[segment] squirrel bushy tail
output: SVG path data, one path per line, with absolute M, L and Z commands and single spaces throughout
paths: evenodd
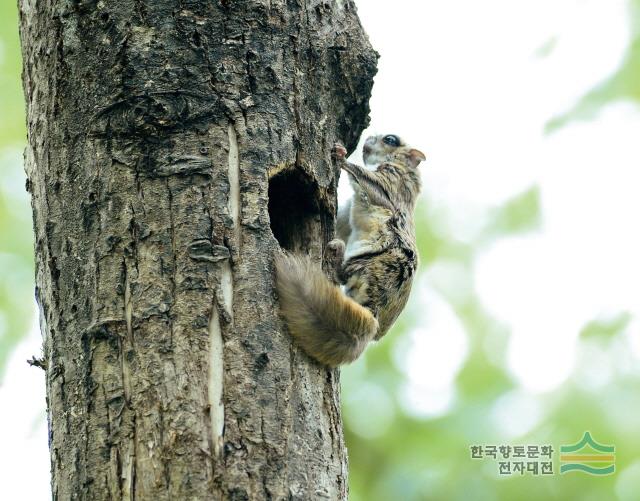
M 354 361 L 374 337 L 378 329 L 378 322 L 370 311 L 345 295 L 339 287 L 331 283 L 319 266 L 305 256 L 285 255 L 279 254 L 275 258 L 276 274 L 276 283 L 282 315 L 286 321 L 290 332 L 305 352 L 323 364 L 333 367 Z

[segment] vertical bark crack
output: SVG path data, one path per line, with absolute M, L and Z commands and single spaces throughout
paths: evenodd
M 223 444 L 224 422 L 223 382 L 224 368 L 222 325 L 220 320 L 219 307 L 214 297 L 209 325 L 209 336 L 210 344 L 208 396 L 209 400 L 212 438 L 215 456 L 219 456 Z M 237 135 L 233 123 L 230 122 L 228 128 L 229 149 L 228 156 L 228 173 L 229 191 L 227 205 L 228 214 L 231 221 L 234 247 L 238 249 L 240 242 L 240 167 Z M 226 259 L 221 263 L 220 288 L 222 295 L 222 303 L 227 317 L 233 321 L 233 295 L 234 291 L 233 276 L 230 259 Z
M 228 173 L 229 189 L 228 208 L 229 214 L 232 220 L 235 244 L 239 247 L 240 215 L 240 169 L 239 154 L 237 138 L 237 134 L 233 123 L 230 122 L 228 128 L 229 147 L 228 160 Z
M 220 318 L 215 298 L 214 297 L 209 325 L 209 337 L 210 341 L 209 352 L 209 377 L 208 394 L 210 410 L 212 441 L 214 449 L 214 454 L 218 457 L 222 448 L 223 442 L 224 420 L 223 387 L 223 377 L 224 373 L 223 362 L 223 343 Z
M 130 407 L 131 389 L 131 377 L 129 364 L 127 353 L 131 347 L 133 340 L 133 330 L 132 326 L 133 306 L 131 295 L 129 277 L 125 265 L 124 298 L 124 308 L 127 339 L 120 341 L 121 357 L 120 357 L 125 405 Z M 126 441 L 124 450 L 122 452 L 121 492 L 123 501 L 134 501 L 135 473 L 135 437 L 132 432 Z

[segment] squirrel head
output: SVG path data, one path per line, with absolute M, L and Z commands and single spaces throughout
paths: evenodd
M 392 134 L 372 136 L 367 138 L 363 147 L 363 159 L 366 164 L 376 166 L 386 162 L 395 163 L 400 163 L 415 168 L 426 159 L 425 155 L 420 151 L 407 145 L 399 136 Z

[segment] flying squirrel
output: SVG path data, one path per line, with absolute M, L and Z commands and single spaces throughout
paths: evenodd
M 351 362 L 358 358 L 370 341 L 380 339 L 391 327 L 406 305 L 418 262 L 413 214 L 417 197 L 421 187 L 418 165 L 426 158 L 422 152 L 409 146 L 398 136 L 390 134 L 368 137 L 363 148 L 363 158 L 366 166 L 378 165 L 374 171 L 346 161 L 346 149 L 339 143 L 334 146 L 334 156 L 342 169 L 348 173 L 354 193 L 349 210 L 348 227 L 344 210 L 338 216 L 338 234 L 348 240 L 334 239 L 328 243 L 325 253 L 332 253 L 332 261 L 337 264 L 334 277 L 327 277 L 319 265 L 306 256 L 280 253 L 275 257 L 276 283 L 282 316 L 298 345 L 309 355 L 321 363 L 332 367 Z

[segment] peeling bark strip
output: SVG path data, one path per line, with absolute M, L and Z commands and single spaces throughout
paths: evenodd
M 323 245 L 334 235 L 337 173 L 330 162 L 330 147 L 336 139 L 353 148 L 368 119 L 368 101 L 377 59 L 361 27 L 352 1 L 302 0 L 153 0 L 84 0 L 65 2 L 20 0 L 29 143 L 25 156 L 34 213 L 37 295 L 42 312 L 54 499 L 233 499 L 346 499 L 346 458 L 341 427 L 338 375 L 313 363 L 293 345 L 280 320 L 272 280 L 272 257 L 278 246 L 320 257 Z
M 212 439 L 215 455 L 219 456 L 223 443 L 224 417 L 223 389 L 224 365 L 222 330 L 217 305 L 213 303 L 209 331 L 210 340 L 209 393 Z M 229 185 L 227 209 L 232 222 L 232 232 L 234 244 L 240 246 L 240 237 L 240 168 L 237 135 L 233 124 L 229 122 L 228 131 L 229 144 L 228 163 L 228 179 Z M 233 320 L 233 276 L 229 260 L 224 260 L 221 270 L 220 280 L 224 309 L 232 322 Z
M 222 330 L 217 306 L 213 303 L 209 329 L 210 354 L 209 361 L 209 387 L 208 385 L 212 440 L 215 456 L 219 457 L 223 442 L 224 418 L 223 387 L 224 368 L 223 345 Z

